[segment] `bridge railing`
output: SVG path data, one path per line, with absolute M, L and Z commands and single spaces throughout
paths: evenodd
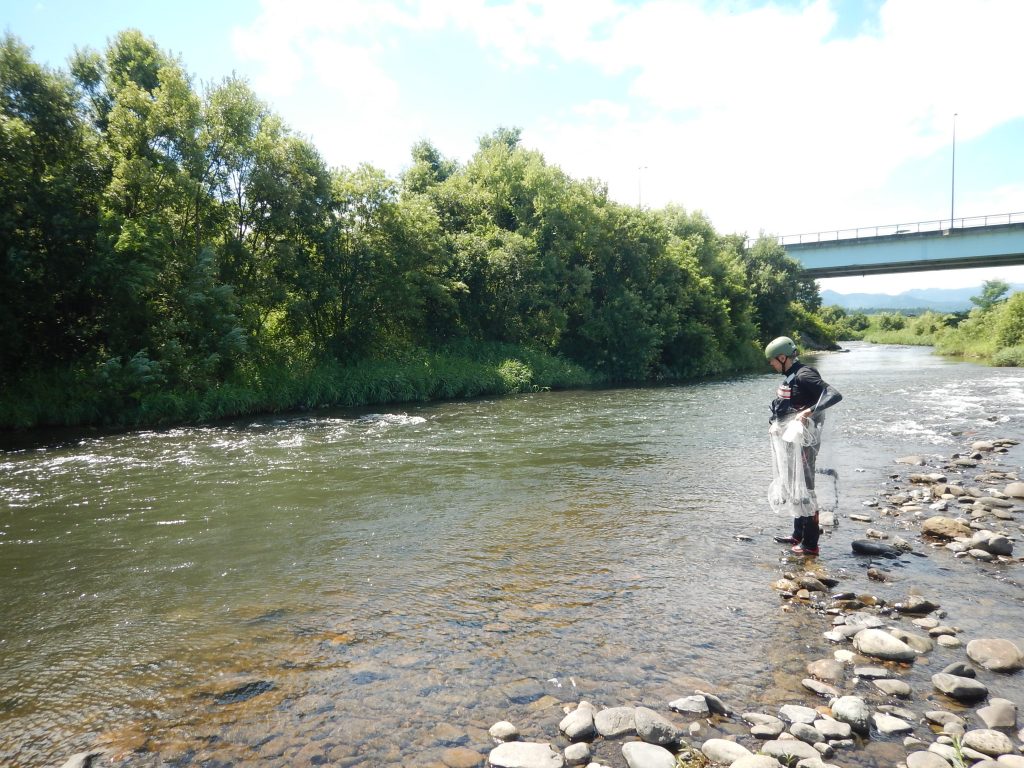
M 862 238 L 945 231 L 953 228 L 962 229 L 1020 223 L 1024 223 L 1024 213 L 1015 213 L 968 217 L 902 224 L 885 225 L 780 236 L 776 239 L 781 245 L 822 243 Z

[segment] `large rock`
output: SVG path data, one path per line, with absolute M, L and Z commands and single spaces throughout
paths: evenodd
M 813 725 L 809 725 L 804 723 L 794 723 L 790 729 L 791 734 L 800 740 L 813 745 L 817 743 L 825 741 L 825 736 L 817 729 Z
M 976 680 L 943 673 L 939 673 L 932 676 L 933 685 L 940 691 L 961 702 L 972 702 L 984 699 L 988 694 L 987 686 Z
M 976 714 L 989 729 L 1002 728 L 1015 728 L 1017 724 L 1017 708 L 1014 702 L 1000 698 L 992 698 L 988 706 L 978 709 Z
M 813 723 L 814 728 L 818 730 L 826 740 L 833 741 L 845 739 L 849 739 L 852 734 L 852 727 L 847 723 L 841 722 L 837 720 L 822 718 Z
M 922 533 L 939 538 L 954 539 L 960 537 L 970 536 L 972 532 L 968 526 L 954 519 L 941 516 L 935 516 L 925 520 L 922 524 Z
M 669 702 L 670 709 L 691 717 L 702 718 L 709 716 L 710 709 L 707 703 L 707 699 L 702 695 L 693 695 L 679 698 L 673 701 Z
M 909 753 L 906 759 L 907 768 L 950 768 L 950 764 L 944 758 L 933 752 L 923 751 Z
M 890 545 L 865 539 L 858 539 L 851 542 L 852 551 L 856 554 L 865 555 L 875 557 L 884 557 L 894 559 L 899 557 L 902 553 L 900 549 Z
M 831 704 L 832 717 L 841 722 L 847 723 L 857 734 L 867 735 L 870 729 L 869 710 L 866 704 L 861 698 L 854 696 L 842 696 Z
M 978 639 L 970 641 L 967 645 L 967 656 L 990 671 L 1004 672 L 1013 672 L 1024 667 L 1024 659 L 1019 648 L 1011 641 L 1003 639 Z
M 918 653 L 908 645 L 884 630 L 876 629 L 863 629 L 853 637 L 853 645 L 861 654 L 877 658 L 896 661 L 913 661 Z
M 999 731 L 988 729 L 974 729 L 966 732 L 961 740 L 964 745 L 986 755 L 997 756 L 1011 754 L 1015 752 L 1013 744 L 1009 737 Z
M 733 741 L 717 738 L 713 738 L 705 741 L 701 748 L 701 752 L 714 763 L 722 763 L 728 765 L 741 758 L 752 754 L 747 748 Z
M 629 768 L 675 768 L 676 764 L 674 755 L 663 747 L 643 742 L 630 742 L 623 745 L 622 754 Z
M 934 650 L 935 644 L 931 638 L 913 633 L 900 628 L 894 628 L 888 631 L 892 635 L 915 650 L 917 653 L 922 654 L 928 653 Z
M 806 668 L 808 673 L 818 679 L 830 683 L 836 683 L 842 680 L 844 676 L 844 666 L 839 661 L 832 659 L 821 659 L 808 663 Z
M 875 727 L 881 734 L 885 735 L 906 734 L 913 731 L 913 726 L 909 723 L 901 719 L 885 713 L 876 713 L 872 716 Z
M 677 744 L 683 740 L 685 736 L 684 731 L 655 711 L 645 707 L 636 707 L 635 712 L 635 727 L 638 735 L 642 741 L 661 746 L 667 746 Z
M 1005 495 L 1010 497 L 1024 499 L 1024 482 L 1012 482 L 1007 485 L 1004 491 Z
M 597 712 L 594 718 L 596 728 L 599 734 L 607 738 L 614 738 L 622 736 L 635 734 L 635 711 L 633 707 L 613 707 Z
M 596 735 L 595 716 L 595 708 L 590 702 L 581 701 L 576 709 L 566 715 L 559 724 L 558 728 L 571 742 L 582 741 L 589 741 Z
M 549 743 L 521 742 L 503 742 L 490 752 L 488 758 L 488 763 L 495 768 L 564 768 L 564 759 L 561 753 Z
M 780 707 L 779 713 L 781 718 L 785 721 L 791 723 L 804 723 L 809 724 L 819 717 L 817 711 L 812 708 L 800 705 L 787 704 Z

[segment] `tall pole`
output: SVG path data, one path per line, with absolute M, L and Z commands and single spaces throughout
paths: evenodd
M 953 118 L 952 156 L 951 181 L 951 203 L 950 230 L 953 230 L 955 191 L 955 158 L 956 136 L 956 123 L 957 113 L 954 113 Z

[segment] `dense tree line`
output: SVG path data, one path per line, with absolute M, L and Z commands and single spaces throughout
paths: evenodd
M 426 140 L 413 146 L 408 168 L 397 180 L 372 167 L 329 169 L 315 147 L 293 132 L 242 80 L 232 77 L 198 91 L 181 63 L 137 31 L 120 32 L 102 52 L 79 50 L 64 71 L 34 63 L 29 49 L 9 34 L 0 45 L 0 379 L 3 393 L 4 424 L 46 421 L 118 421 L 110 413 L 135 408 L 153 393 L 205 393 L 225 387 L 266 388 L 283 371 L 298 377 L 321 366 L 399 359 L 413 350 L 509 345 L 569 360 L 606 382 L 682 379 L 731 372 L 759 362 L 757 346 L 769 337 L 792 330 L 795 316 L 818 307 L 818 292 L 770 237 L 749 245 L 742 236 L 718 234 L 704 216 L 675 207 L 648 212 L 612 202 L 601 182 L 573 179 L 521 144 L 518 130 L 501 128 L 480 140 L 477 152 L 464 164 L 445 157 Z M 90 403 L 74 414 L 25 406 L 26 401 L 58 395 Z

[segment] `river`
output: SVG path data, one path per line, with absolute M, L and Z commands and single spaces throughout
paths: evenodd
M 0 764 L 47 766 L 100 742 L 134 758 L 139 764 L 432 765 L 453 745 L 487 751 L 487 727 L 502 718 L 514 721 L 528 739 L 553 740 L 559 716 L 551 705 L 585 698 L 599 705 L 644 704 L 658 708 L 700 686 L 742 710 L 810 700 L 799 684 L 805 662 L 832 652 L 821 636 L 827 621 L 809 611 L 784 611 L 769 584 L 796 562 L 769 537 L 789 528 L 763 501 L 768 478 L 767 407 L 778 378 L 767 374 L 685 386 L 562 392 L 390 408 L 387 412 L 329 410 L 193 427 L 56 440 L 30 435 L 0 455 Z M 1021 568 L 955 560 L 945 550 L 899 561 L 892 584 L 871 584 L 848 542 L 864 530 L 844 518 L 885 489 L 899 455 L 947 456 L 977 438 L 1024 438 L 1024 372 L 949 361 L 920 348 L 852 344 L 849 352 L 809 358 L 846 398 L 830 412 L 819 467 L 835 468 L 839 481 L 818 486 L 825 501 L 838 501 L 839 527 L 822 538 L 822 564 L 851 590 L 900 599 L 911 589 L 938 598 L 965 636 L 1024 638 L 1024 594 Z M 882 743 L 842 763 L 886 764 L 895 745 Z M 1024 705 L 1024 683 L 1015 675 L 999 693 Z M 1010 471 L 1020 471 L 1024 445 L 1003 459 Z M 915 672 L 923 680 L 946 664 L 937 659 Z

